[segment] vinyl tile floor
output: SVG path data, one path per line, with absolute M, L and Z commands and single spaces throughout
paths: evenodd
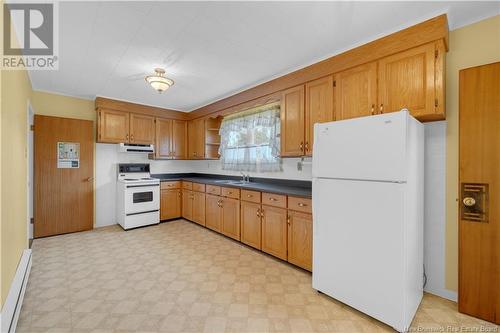
M 16 332 L 287 332 L 391 332 L 391 328 L 347 306 L 312 289 L 310 273 L 248 247 L 188 221 L 178 220 L 125 232 L 118 226 L 101 228 L 91 231 L 39 239 L 33 242 L 33 264 Z M 458 313 L 457 304 L 426 293 L 412 325 L 414 332 L 438 332 L 466 327 L 498 330 L 498 326 Z

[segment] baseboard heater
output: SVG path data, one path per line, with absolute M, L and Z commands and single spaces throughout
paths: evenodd
M 25 249 L 23 253 L 18 265 L 17 269 L 2 310 L 0 319 L 1 325 L 1 333 L 11 333 L 15 332 L 21 309 L 31 268 L 32 260 L 32 249 Z

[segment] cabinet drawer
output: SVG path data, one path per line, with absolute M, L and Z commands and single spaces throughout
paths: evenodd
M 261 201 L 261 193 L 257 191 L 243 190 L 241 190 L 241 200 L 247 201 L 250 202 L 260 203 Z
M 218 186 L 210 185 L 206 185 L 206 193 L 212 194 L 215 195 L 220 195 L 221 193 L 221 188 Z
M 297 197 L 288 196 L 288 209 L 301 212 L 308 213 L 312 213 L 312 204 L 311 199 L 307 198 Z
M 262 193 L 262 204 L 272 206 L 284 208 L 288 207 L 287 206 L 287 204 L 286 195 L 282 195 L 269 193 Z
M 205 192 L 205 184 L 193 183 L 192 182 L 192 187 L 193 191 L 201 192 Z
M 192 182 L 182 181 L 182 187 L 183 189 L 192 190 L 193 186 L 192 187 L 193 183 Z
M 177 189 L 180 188 L 180 181 L 170 181 L 166 182 L 161 182 L 160 185 L 161 190 L 173 189 Z
M 239 199 L 240 195 L 240 190 L 235 188 L 230 188 L 222 187 L 222 191 L 221 189 L 222 196 L 228 197 L 231 198 Z

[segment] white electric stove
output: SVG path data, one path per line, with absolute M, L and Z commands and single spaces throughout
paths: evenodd
M 155 224 L 159 224 L 160 218 L 159 212 L 160 206 L 160 183 L 159 179 L 150 178 L 150 164 L 118 164 L 117 199 L 117 215 L 118 223 L 126 230 L 133 228 Z

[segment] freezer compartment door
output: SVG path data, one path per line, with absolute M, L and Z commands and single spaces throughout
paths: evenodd
M 405 184 L 361 181 L 313 179 L 313 288 L 355 308 L 397 329 L 405 325 L 403 282 L 404 284 L 403 201 Z
M 333 122 L 316 124 L 314 131 L 313 178 L 359 179 L 387 181 L 406 181 L 405 171 L 406 163 L 405 156 L 408 113 L 403 111 L 392 113 Z

